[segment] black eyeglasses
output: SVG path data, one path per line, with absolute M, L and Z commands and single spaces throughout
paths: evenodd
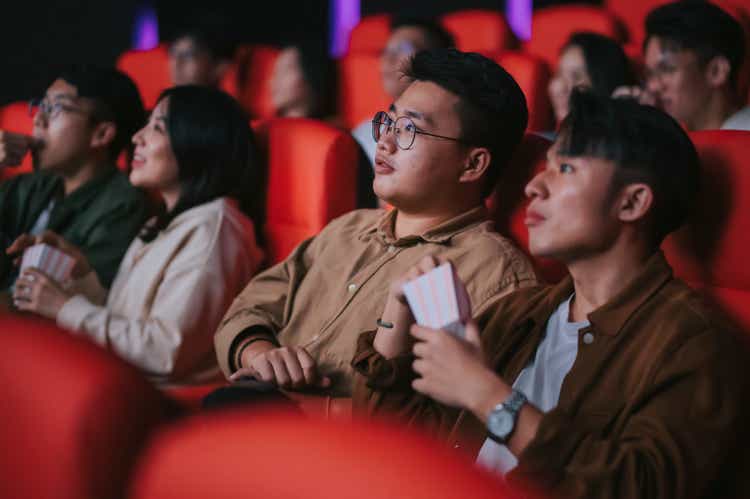
M 372 133 L 373 139 L 378 142 L 383 133 L 394 132 L 397 146 L 401 149 L 406 150 L 412 147 L 417 133 L 421 134 L 453 141 L 464 142 L 464 140 L 459 138 L 443 136 L 419 130 L 414 123 L 409 117 L 403 116 L 399 117 L 395 120 L 391 119 L 386 112 L 380 111 L 375 114 L 372 121 Z
M 35 115 L 39 112 L 48 120 L 52 120 L 63 111 L 85 113 L 86 111 L 58 101 L 52 102 L 52 103 L 45 99 L 34 99 L 29 104 L 29 116 L 33 117 Z

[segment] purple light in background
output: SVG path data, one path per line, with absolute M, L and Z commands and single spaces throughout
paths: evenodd
M 347 52 L 349 36 L 353 27 L 360 21 L 360 0 L 330 0 L 330 45 L 329 51 L 332 57 L 341 57 Z
M 513 31 L 520 40 L 525 41 L 529 40 L 532 34 L 531 32 L 533 4 L 533 0 L 506 0 L 506 16 L 508 23 Z
M 134 49 L 139 50 L 147 50 L 156 47 L 159 43 L 159 38 L 158 19 L 155 9 L 149 5 L 138 7 L 136 13 L 132 38 L 132 44 Z

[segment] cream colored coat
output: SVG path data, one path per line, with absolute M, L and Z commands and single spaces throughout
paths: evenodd
M 77 293 L 63 305 L 56 319 L 60 326 L 84 335 L 140 368 L 157 382 L 182 383 L 199 382 L 217 378 L 219 373 L 213 346 L 213 334 L 234 297 L 239 294 L 259 267 L 263 254 L 256 244 L 252 222 L 226 197 L 192 208 L 179 215 L 150 244 L 135 238 L 127 251 L 108 295 L 93 272 L 74 284 Z

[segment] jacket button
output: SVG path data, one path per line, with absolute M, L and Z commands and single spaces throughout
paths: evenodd
M 348 288 L 347 288 L 350 293 L 352 293 L 357 290 L 357 285 L 354 283 L 352 283 L 348 285 Z
M 583 336 L 583 342 L 586 344 L 592 344 L 594 341 L 594 335 L 591 333 L 585 333 Z

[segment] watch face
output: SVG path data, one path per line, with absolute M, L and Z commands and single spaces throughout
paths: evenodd
M 496 436 L 504 440 L 511 432 L 514 426 L 514 419 L 510 412 L 506 410 L 500 410 L 491 414 L 488 420 L 488 429 Z

